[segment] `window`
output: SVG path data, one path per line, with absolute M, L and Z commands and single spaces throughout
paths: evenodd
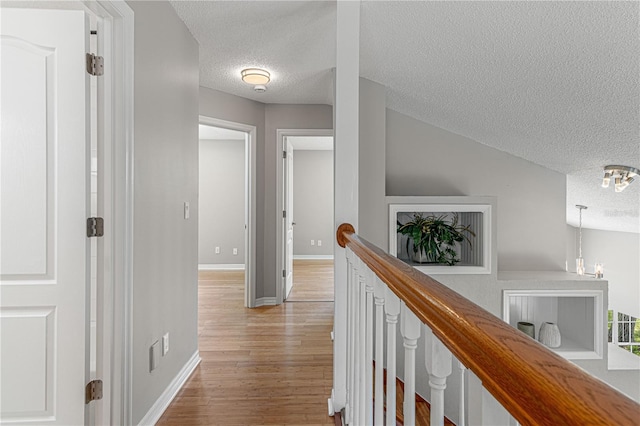
M 638 319 L 627 314 L 610 310 L 608 313 L 608 341 L 617 344 L 622 348 L 640 356 L 640 322 Z M 615 316 L 616 321 L 613 320 Z

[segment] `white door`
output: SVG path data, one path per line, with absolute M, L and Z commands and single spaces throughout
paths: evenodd
M 294 223 L 293 218 L 294 214 L 293 207 L 293 147 L 290 141 L 286 141 L 285 178 L 285 209 L 286 213 L 285 224 L 286 241 L 285 250 L 285 286 L 284 299 L 287 299 L 292 288 L 293 284 L 293 247 Z
M 85 225 L 88 211 L 87 120 L 88 75 L 85 69 L 85 55 L 88 44 L 88 29 L 85 12 L 77 10 L 59 10 L 11 9 L 3 7 L 1 13 L 0 40 L 1 44 L 0 227 L 0 419 L 7 423 L 31 423 L 58 425 L 79 425 L 85 423 L 85 378 L 87 374 L 87 324 L 88 242 Z

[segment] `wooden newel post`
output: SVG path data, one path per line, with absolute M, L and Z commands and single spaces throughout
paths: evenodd
M 336 238 L 338 243 L 340 247 L 345 248 L 348 241 L 347 240 L 346 235 L 355 234 L 355 229 L 351 224 L 347 223 L 342 223 L 338 228 L 336 232 Z

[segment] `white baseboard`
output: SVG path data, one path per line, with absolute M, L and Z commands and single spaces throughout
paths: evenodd
M 201 360 L 201 359 L 197 350 L 196 351 L 179 372 L 149 410 L 139 423 L 139 426 L 155 425 L 187 380 Z
M 293 258 L 295 260 L 330 260 L 334 259 L 334 255 L 294 255 Z
M 274 297 L 264 297 L 262 298 L 257 298 L 255 302 L 255 307 L 266 306 L 275 306 L 276 304 L 276 298 Z
M 213 270 L 245 270 L 245 264 L 199 264 L 198 266 L 198 270 L 204 271 Z

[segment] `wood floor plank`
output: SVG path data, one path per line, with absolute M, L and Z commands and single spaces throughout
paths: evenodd
M 333 286 L 334 282 L 334 260 L 300 259 L 293 260 L 293 287 L 287 301 L 291 302 L 306 301 L 334 301 L 334 290 Z
M 333 418 L 327 415 L 327 399 L 331 394 L 332 380 L 333 347 L 330 338 L 333 320 L 333 302 L 299 302 L 254 309 L 244 309 L 244 271 L 201 271 L 199 275 L 199 350 L 202 361 L 157 424 L 164 425 L 334 425 Z M 333 298 L 333 270 L 331 265 L 331 301 Z

